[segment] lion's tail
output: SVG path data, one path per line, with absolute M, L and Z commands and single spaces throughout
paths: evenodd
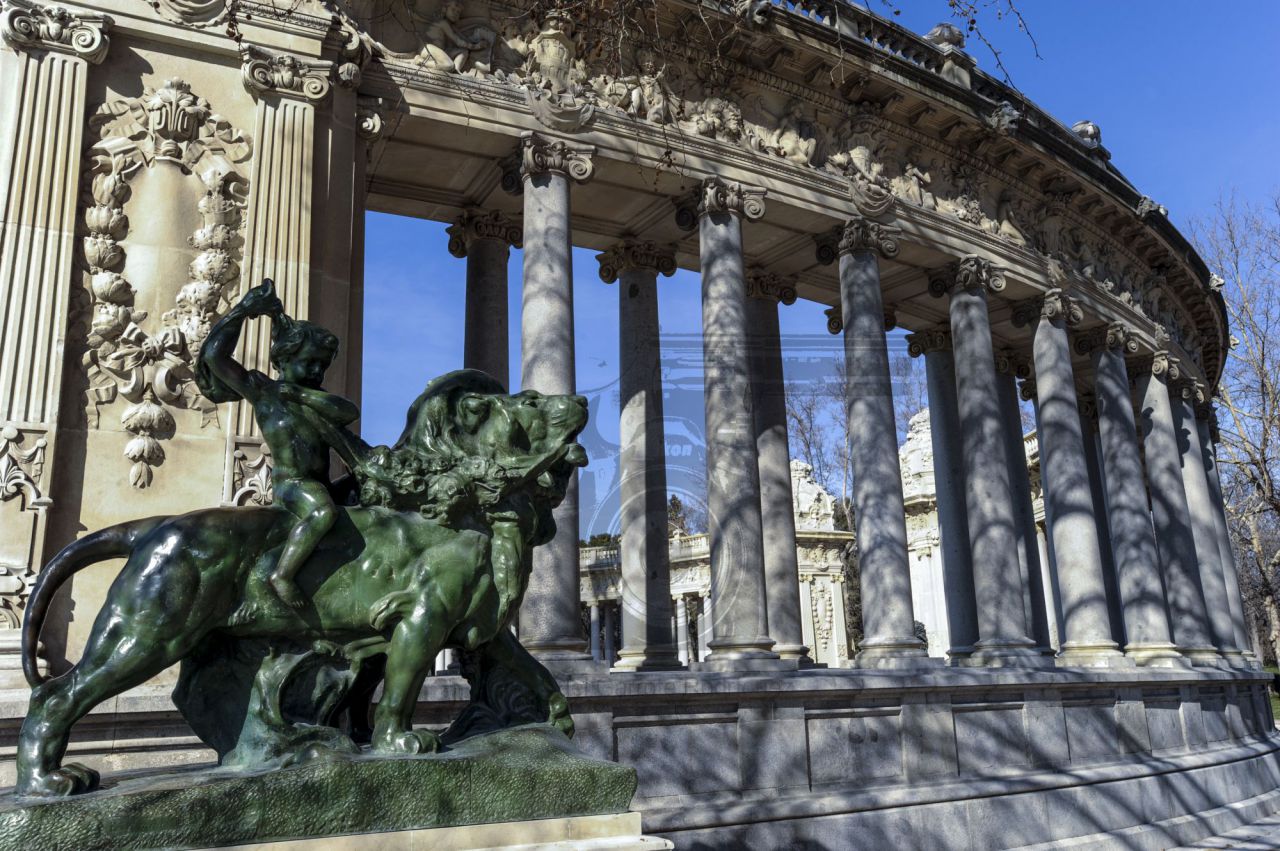
M 49 607 L 58 588 L 75 573 L 92 564 L 112 558 L 127 557 L 139 539 L 169 518 L 161 516 L 119 524 L 78 539 L 60 551 L 38 575 L 28 601 L 22 627 L 22 660 L 24 676 L 33 688 L 45 681 L 37 669 L 37 647 L 42 626 Z

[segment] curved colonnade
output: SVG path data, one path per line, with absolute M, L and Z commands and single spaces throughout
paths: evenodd
M 1273 808 L 1277 743 L 1264 686 L 1248 642 L 1216 467 L 1212 396 L 1227 352 L 1227 326 L 1219 286 L 1159 206 L 1123 179 L 1090 121 L 1067 128 L 975 67 L 956 28 L 942 24 L 923 39 L 848 4 L 659 3 L 647 34 L 586 8 L 444 3 L 416 33 L 369 5 L 304 3 L 287 13 L 251 3 L 90 3 L 66 13 L 23 0 L 3 0 L 6 219 L 2 292 L 13 314 L 33 321 L 6 325 L 3 359 L 44 380 L 6 382 L 6 530 L 17 545 L 4 566 L 20 587 L 3 604 L 16 628 L 31 574 L 78 529 L 218 495 L 236 505 L 266 500 L 270 466 L 247 410 L 210 411 L 183 372 L 223 297 L 266 275 L 276 279 L 289 311 L 335 328 L 352 348 L 332 376 L 334 389 L 358 397 L 365 208 L 449 221 L 449 251 L 467 261 L 465 361 L 505 381 L 509 246 L 524 248 L 521 385 L 549 393 L 574 391 L 572 246 L 599 250 L 600 278 L 618 288 L 621 349 L 623 646 L 613 674 L 592 663 L 580 622 L 575 491 L 556 514 L 563 535 L 538 552 L 520 620 L 521 640 L 563 676 L 587 749 L 638 766 L 647 828 L 699 847 L 809 842 L 840 848 L 854 834 L 958 847 L 1037 843 L 1110 832 L 1123 847 L 1194 837 Z M 830 305 L 828 329 L 843 336 L 864 624 L 854 669 L 813 669 L 802 641 L 777 313 L 800 297 Z M 712 623 L 707 660 L 682 668 L 671 630 L 656 282 L 680 267 L 701 273 Z M 938 481 L 948 648 L 943 665 L 916 636 L 886 337 L 896 325 L 926 365 Z M 1048 543 L 1037 547 L 1018 412 L 1023 399 L 1035 405 Z M 128 696 L 111 724 L 137 732 L 135 752 L 182 749 Z M 466 696 L 448 677 L 427 684 L 424 718 L 442 717 Z M 47 656 L 74 656 L 79 620 L 69 615 Z M 1060 648 L 1050 648 L 1045 604 L 1060 599 Z M 78 580 L 71 609 L 94 609 L 101 590 Z M 112 448 L 129 463 L 92 473 L 84 461 Z M 80 173 L 86 192 L 79 198 L 64 175 Z M 265 360 L 262 336 L 245 353 Z

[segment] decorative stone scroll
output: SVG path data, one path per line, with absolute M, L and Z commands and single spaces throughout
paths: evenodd
M 1000 349 L 995 352 L 995 369 L 997 373 L 1005 375 L 1012 375 L 1020 379 L 1030 378 L 1034 372 L 1033 366 L 1029 359 L 1010 349 Z
M 327 61 L 302 60 L 292 54 L 275 52 L 253 45 L 243 45 L 241 49 L 242 67 L 242 80 L 246 89 L 256 98 L 268 95 L 275 95 L 300 99 L 314 103 L 322 101 L 328 96 L 332 88 L 330 77 L 334 64 Z
M 33 433 L 20 429 L 12 424 L 5 424 L 0 430 L 0 502 L 21 497 L 26 508 L 40 507 L 50 502 L 40 491 L 48 442 L 43 433 Z
M 455 223 L 446 229 L 448 237 L 448 251 L 457 258 L 466 258 L 471 241 L 479 239 L 499 240 L 517 248 L 522 246 L 523 230 L 520 224 L 512 220 L 499 211 L 474 211 L 466 211 Z
M 99 64 L 105 57 L 109 48 L 109 40 L 106 34 L 114 22 L 109 16 L 69 10 L 60 6 L 45 6 L 25 0 L 5 0 L 0 13 L 0 40 L 17 49 L 41 49 L 78 56 L 91 64 Z
M 914 332 L 905 336 L 908 346 L 908 353 L 910 357 L 917 357 L 939 351 L 949 351 L 952 347 L 951 331 L 946 328 L 935 328 Z
M 704 180 L 694 193 L 676 201 L 676 224 L 684 230 L 691 230 L 696 227 L 698 218 L 704 215 L 725 214 L 734 215 L 749 220 L 758 220 L 764 216 L 766 190 L 747 186 L 738 182 L 728 181 L 718 177 L 712 177 Z
M 1158 377 L 1164 377 L 1169 384 L 1177 381 L 1183 376 L 1178 359 L 1170 356 L 1168 352 L 1163 350 L 1158 350 L 1147 356 L 1125 360 L 1131 377 L 1136 377 L 1148 374 Z
M 216 406 L 200 394 L 193 381 L 192 365 L 225 296 L 238 280 L 242 217 L 247 192 L 246 165 L 252 150 L 249 139 L 220 116 L 182 80 L 173 79 L 156 89 L 146 89 L 139 98 L 107 102 L 89 119 L 90 137 L 96 136 L 85 155 L 90 204 L 84 208 L 83 250 L 91 299 L 84 363 L 89 379 L 86 410 L 91 428 L 99 425 L 99 409 L 122 396 L 132 404 L 121 414 L 121 422 L 132 437 L 125 447 L 133 487 L 146 488 L 166 456 L 160 442 L 172 436 L 177 427 L 169 406 L 200 411 L 203 426 L 217 423 Z M 185 241 L 197 252 L 188 269 L 189 280 L 173 291 L 173 307 L 144 325 L 149 313 L 136 307 L 139 292 L 127 278 L 126 245 L 131 215 L 136 221 L 153 214 L 147 205 L 185 190 L 203 222 Z M 171 292 L 177 282 L 152 276 L 157 279 L 139 282 L 150 304 L 162 301 L 155 294 Z M 149 195 L 130 189 L 149 171 Z
M 661 245 L 653 241 L 624 241 L 616 244 L 597 256 L 600 279 L 606 283 L 614 283 L 622 274 L 631 269 L 652 269 L 666 277 L 673 276 L 677 268 L 675 258 L 675 247 L 671 245 Z
M 770 271 L 759 269 L 753 269 L 747 271 L 746 280 L 746 293 L 749 298 L 768 300 L 786 305 L 793 305 L 797 299 L 797 293 L 795 287 L 795 280 Z
M 232 454 L 232 476 L 230 505 L 241 506 L 265 506 L 273 503 L 273 460 L 269 449 L 265 444 L 245 442 L 238 445 Z
M 835 335 L 842 333 L 843 329 L 842 309 L 840 305 L 837 305 L 827 308 L 823 311 L 827 318 L 827 329 L 830 334 Z
M 520 179 L 527 179 L 531 176 L 549 172 L 562 174 L 578 182 L 584 182 L 593 175 L 592 157 L 596 151 L 594 146 L 569 142 L 561 139 L 549 138 L 537 133 L 527 131 L 521 134 L 519 168 Z
M 1040 319 L 1055 321 L 1060 320 L 1069 326 L 1075 326 L 1084 319 L 1084 312 L 1079 302 L 1060 289 L 1054 288 L 1039 296 L 1019 302 L 1013 309 L 1012 319 L 1015 326 L 1023 327 L 1030 326 Z
M 997 293 L 1005 290 L 1006 282 L 1003 271 L 989 261 L 977 255 L 966 255 L 947 267 L 931 272 L 929 276 L 929 293 L 937 298 L 947 294 L 954 289 L 971 290 L 980 288 L 992 293 Z
M 1099 349 L 1103 348 L 1129 355 L 1137 354 L 1139 350 L 1138 342 L 1131 329 L 1126 323 L 1114 322 L 1105 326 L 1101 326 L 1082 333 L 1075 337 L 1074 346 L 1077 354 L 1088 355 Z

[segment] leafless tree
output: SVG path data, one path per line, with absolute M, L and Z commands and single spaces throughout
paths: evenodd
M 1270 652 L 1280 657 L 1280 415 L 1280 196 L 1279 192 L 1263 203 L 1249 203 L 1232 196 L 1221 199 L 1210 214 L 1192 223 L 1191 232 L 1203 258 L 1223 280 L 1222 289 L 1231 323 L 1232 348 L 1218 392 L 1220 435 L 1220 467 L 1235 553 L 1250 617 L 1256 628 L 1264 628 Z

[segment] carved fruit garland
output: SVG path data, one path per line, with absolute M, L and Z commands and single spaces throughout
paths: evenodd
M 246 182 L 238 167 L 252 153 L 249 140 L 191 92 L 188 84 L 175 78 L 156 90 L 146 89 L 140 98 L 105 103 L 89 121 L 98 138 L 88 149 L 89 197 L 85 210 L 84 258 L 88 268 L 92 305 L 84 364 L 89 380 L 86 411 L 91 428 L 99 425 L 99 408 L 122 396 L 130 402 L 120 418 L 130 436 L 123 453 L 131 463 L 129 482 L 136 488 L 148 487 L 165 456 L 161 441 L 172 437 L 178 427 L 168 405 L 202 412 L 201 428 L 217 422 L 215 405 L 200 395 L 192 379 L 193 362 L 217 314 L 229 285 L 239 278 L 237 259 Z M 129 226 L 123 207 L 130 194 L 130 177 L 164 160 L 201 181 L 206 191 L 197 205 L 202 224 L 187 241 L 200 252 L 189 265 L 189 281 L 175 294 L 175 308 L 164 313 L 154 333 L 142 328 L 148 313 L 134 309 L 135 290 L 122 273 L 126 255 L 122 243 Z

